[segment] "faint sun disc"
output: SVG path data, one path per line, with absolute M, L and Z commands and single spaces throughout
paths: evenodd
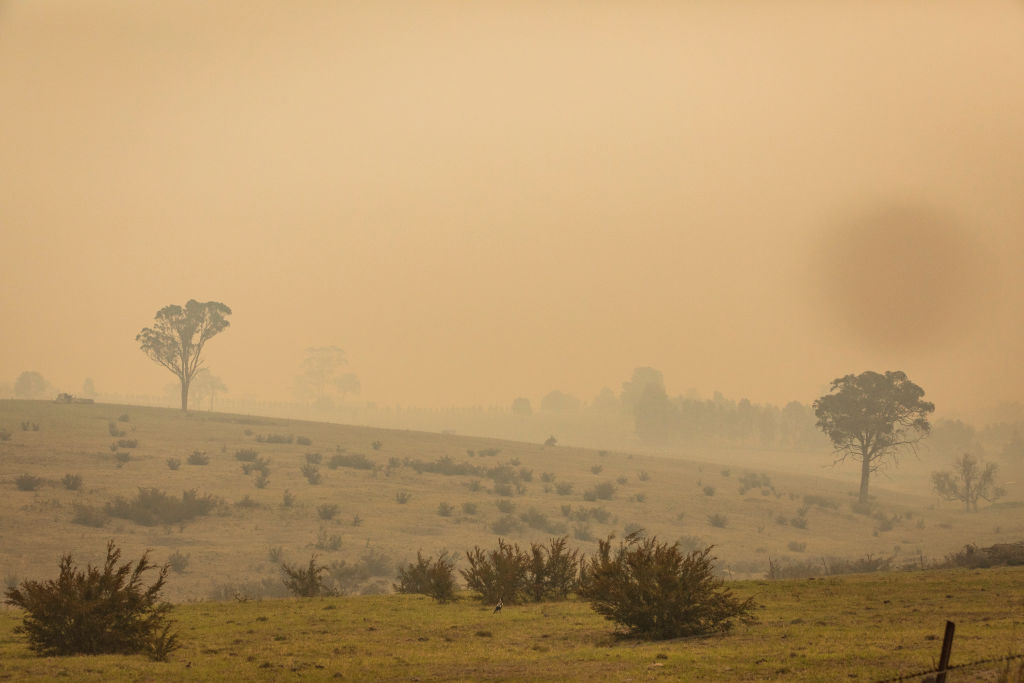
M 983 275 L 977 245 L 952 216 L 931 206 L 889 202 L 849 214 L 824 235 L 816 268 L 819 273 L 821 304 L 843 338 L 882 349 L 899 351 L 914 347 L 920 349 L 942 345 L 960 333 L 972 318 L 970 300 L 978 294 Z

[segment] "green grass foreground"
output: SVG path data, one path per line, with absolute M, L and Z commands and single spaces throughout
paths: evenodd
M 755 596 L 759 623 L 713 637 L 654 642 L 615 638 L 612 625 L 579 601 L 506 607 L 499 615 L 469 598 L 444 606 L 422 596 L 393 595 L 181 604 L 173 610 L 183 646 L 166 662 L 152 662 L 142 656 L 35 657 L 14 630 L 22 613 L 12 609 L 0 609 L 0 679 L 140 680 L 260 680 L 344 678 L 350 680 L 877 680 L 932 668 L 938 659 L 945 619 L 957 623 L 952 665 L 1024 652 L 1024 566 L 983 570 L 949 570 L 860 575 L 789 581 L 743 581 L 728 584 L 739 597 Z M 951 680 L 995 680 L 1004 663 L 961 670 Z

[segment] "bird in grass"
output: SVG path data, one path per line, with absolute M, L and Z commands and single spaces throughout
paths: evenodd
M 501 598 L 499 598 L 499 600 L 496 605 L 492 613 L 497 613 L 501 611 L 503 606 L 503 602 Z

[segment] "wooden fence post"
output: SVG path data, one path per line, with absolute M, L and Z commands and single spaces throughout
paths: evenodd
M 950 621 L 946 621 L 945 632 L 938 667 L 937 675 L 935 679 L 936 683 L 945 683 L 947 670 L 950 658 L 955 629 L 955 624 Z

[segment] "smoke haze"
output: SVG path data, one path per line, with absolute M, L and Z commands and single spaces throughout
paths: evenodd
M 812 401 L 837 376 L 865 370 L 905 370 L 941 411 L 971 413 L 1020 396 L 1024 243 L 1024 8 L 1019 2 L 546 2 L 286 3 L 281 2 L 0 2 L 0 223 L 3 233 L 0 378 L 10 382 L 23 370 L 38 370 L 60 389 L 75 392 L 92 376 L 99 390 L 156 395 L 173 377 L 141 354 L 134 337 L 166 304 L 218 300 L 232 307 L 231 328 L 208 345 L 207 364 L 237 396 L 289 397 L 306 347 L 340 345 L 362 384 L 362 400 L 413 405 L 501 404 L 558 388 L 590 401 L 605 385 L 617 390 L 636 365 L 661 369 L 670 393 L 719 391 L 758 402 Z

